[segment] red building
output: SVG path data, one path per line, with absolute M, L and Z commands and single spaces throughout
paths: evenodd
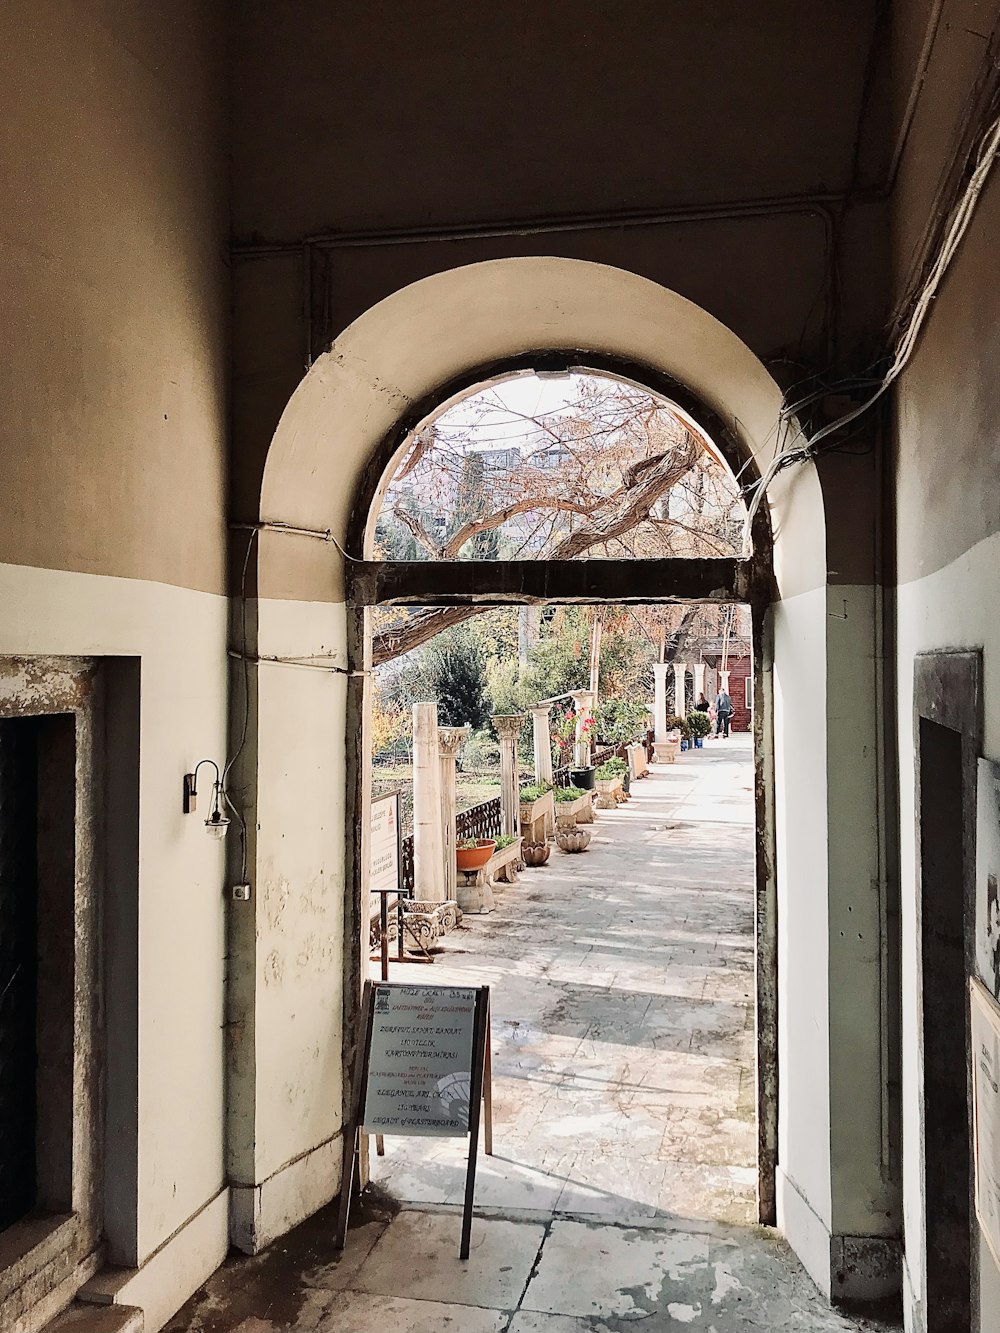
M 734 711 L 731 726 L 734 731 L 749 731 L 751 727 L 753 700 L 753 676 L 752 657 L 748 654 L 736 657 L 728 656 L 727 669 L 729 673 L 729 693 L 733 703 Z M 721 653 L 703 653 L 703 660 L 706 664 L 706 695 L 713 704 L 719 688 Z

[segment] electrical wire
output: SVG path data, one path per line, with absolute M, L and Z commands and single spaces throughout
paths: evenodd
M 786 438 L 795 413 L 825 394 L 819 391 L 794 404 L 783 405 L 777 422 L 767 438 L 785 428 L 770 464 L 757 482 L 745 491 L 749 498 L 744 526 L 743 551 L 747 556 L 751 548 L 751 532 L 753 521 L 771 482 L 783 468 L 814 458 L 820 443 L 867 412 L 887 391 L 902 373 L 911 359 L 931 306 L 971 221 L 979 198 L 1000 149 L 1000 117 L 996 117 L 984 132 L 976 158 L 976 165 L 952 214 L 943 242 L 914 303 L 910 318 L 897 343 L 887 373 L 875 382 L 878 387 L 855 408 L 819 429 L 803 447 L 794 447 L 806 432 L 799 426 L 789 445 Z M 857 381 L 855 387 L 868 386 L 872 381 Z
M 255 523 L 234 522 L 229 525 L 233 531 L 250 531 L 256 533 L 263 531 L 273 531 L 290 535 L 304 536 L 320 540 L 333 545 L 345 560 L 354 563 L 365 563 L 364 558 L 350 555 L 330 530 L 311 529 L 277 521 L 262 521 Z

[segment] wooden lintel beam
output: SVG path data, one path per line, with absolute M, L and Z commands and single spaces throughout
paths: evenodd
M 349 599 L 356 606 L 397 605 L 445 606 L 487 602 L 495 605 L 668 602 L 685 604 L 704 603 L 754 602 L 755 562 L 726 558 L 611 559 L 484 561 L 363 562 L 350 566 Z

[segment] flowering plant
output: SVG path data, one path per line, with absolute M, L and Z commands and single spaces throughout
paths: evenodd
M 573 708 L 557 711 L 552 726 L 551 737 L 560 765 L 571 757 L 576 736 L 578 716 Z M 587 715 L 580 725 L 582 739 L 589 740 L 596 724 L 593 716 Z

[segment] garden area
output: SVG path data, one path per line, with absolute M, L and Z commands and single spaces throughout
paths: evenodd
M 660 651 L 659 635 L 665 615 L 677 608 L 560 607 L 551 609 L 505 607 L 493 609 L 437 636 L 431 643 L 376 669 L 372 725 L 372 796 L 399 789 L 404 836 L 412 832 L 412 706 L 414 702 L 436 700 L 440 726 L 469 726 L 470 733 L 460 750 L 456 770 L 457 810 L 461 812 L 497 796 L 500 788 L 500 744 L 492 717 L 519 713 L 551 699 L 549 727 L 553 769 L 566 769 L 572 762 L 577 719 L 569 692 L 587 688 L 596 675 L 601 701 L 584 723 L 585 733 L 596 749 L 617 747 L 645 736 L 652 691 L 652 665 Z M 532 730 L 526 726 L 519 737 L 517 752 L 519 785 L 529 793 L 535 775 Z

